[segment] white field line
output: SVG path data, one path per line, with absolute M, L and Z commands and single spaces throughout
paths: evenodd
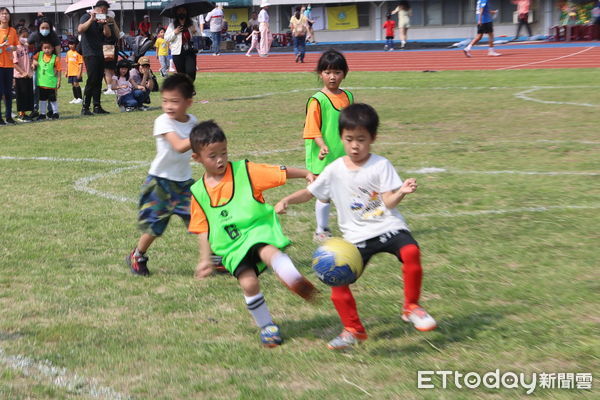
M 566 58 L 578 55 L 588 51 L 594 48 L 595 47 L 588 47 L 584 49 L 570 54 L 569 54 L 544 60 L 533 62 L 517 65 L 506 67 L 499 68 L 496 70 L 506 70 L 526 66 L 539 64 Z
M 557 101 L 543 100 L 528 96 L 528 95 L 539 90 L 548 88 L 536 87 L 532 88 L 517 93 L 513 95 L 518 98 L 526 101 L 530 101 L 545 104 L 569 105 L 581 106 L 586 107 L 600 107 L 599 105 L 587 103 L 567 102 Z
M 437 173 L 460 174 L 494 175 L 507 174 L 521 175 L 562 176 L 596 176 L 600 175 L 600 172 L 565 171 L 518 171 L 514 170 L 480 171 L 456 170 L 450 168 L 428 167 L 412 170 L 402 170 L 405 172 L 411 174 L 430 174 Z
M 120 393 L 109 387 L 100 385 L 95 379 L 90 379 L 71 373 L 65 368 L 54 366 L 49 360 L 37 361 L 21 355 L 7 355 L 4 350 L 0 347 L 0 363 L 11 369 L 21 372 L 21 373 L 38 381 L 46 382 L 52 385 L 66 390 L 70 393 L 87 396 L 100 399 L 113 400 L 120 400 L 131 399 L 130 396 Z
M 135 166 L 117 168 L 104 173 L 101 173 L 86 177 L 81 178 L 75 181 L 73 185 L 76 190 L 111 200 L 126 203 L 136 203 L 138 199 L 113 194 L 97 190 L 90 187 L 89 184 L 97 180 L 105 178 L 110 176 L 117 175 L 124 171 L 140 168 L 140 164 Z

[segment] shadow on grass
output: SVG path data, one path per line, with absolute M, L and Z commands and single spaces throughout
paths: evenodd
M 384 321 L 380 324 L 390 325 L 389 329 L 383 329 L 370 337 L 375 340 L 380 340 L 388 338 L 394 338 L 419 335 L 421 338 L 421 343 L 417 344 L 413 343 L 402 346 L 388 346 L 378 347 L 370 351 L 372 355 L 388 357 L 397 357 L 400 355 L 413 355 L 419 353 L 442 351 L 444 347 L 455 343 L 472 340 L 478 336 L 478 334 L 495 325 L 504 317 L 501 313 L 484 312 L 482 313 L 474 313 L 449 319 L 444 319 L 438 320 L 438 325 L 437 329 L 431 332 L 420 332 L 414 329 L 412 325 L 404 323 L 398 319 Z

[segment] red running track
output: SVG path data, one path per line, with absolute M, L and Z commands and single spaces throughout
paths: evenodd
M 345 54 L 352 71 L 414 71 L 433 70 L 437 71 L 448 70 L 496 70 L 550 68 L 595 68 L 600 66 L 600 47 L 596 47 L 598 42 L 582 43 L 577 47 L 556 47 L 551 44 L 526 48 L 521 47 L 512 49 L 510 46 L 498 48 L 501 57 L 487 57 L 487 46 L 472 50 L 472 58 L 467 58 L 461 50 L 439 50 L 380 52 L 346 52 Z M 250 57 L 241 54 L 225 54 L 220 56 L 204 55 L 199 56 L 198 61 L 199 72 L 297 72 L 314 70 L 320 53 L 306 53 L 305 64 L 296 64 L 292 53 L 271 53 L 266 59 L 254 54 Z M 153 61 L 152 68 L 156 71 L 158 66 L 155 57 L 151 57 Z

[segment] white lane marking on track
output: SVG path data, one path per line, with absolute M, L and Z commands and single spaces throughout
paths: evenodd
M 546 87 L 534 87 L 514 94 L 514 96 L 518 98 L 526 101 L 530 101 L 545 104 L 570 105 L 589 107 L 600 107 L 599 105 L 587 103 L 567 102 L 557 101 L 543 100 L 528 96 L 530 94 L 538 91 L 544 89 L 550 89 Z
M 104 386 L 100 384 L 94 379 L 89 379 L 79 375 L 71 373 L 65 368 L 54 366 L 49 360 L 37 361 L 21 355 L 7 355 L 4 350 L 0 347 L 0 364 L 3 364 L 9 368 L 20 372 L 26 376 L 36 380 L 46 382 L 54 386 L 63 388 L 72 394 L 88 396 L 95 398 L 110 400 L 120 400 L 131 399 L 130 396 L 120 393 L 109 387 Z
M 506 67 L 502 67 L 495 70 L 505 70 L 517 68 L 525 66 L 534 65 L 548 62 L 562 59 L 578 55 L 588 51 L 594 48 L 595 47 L 588 47 L 584 49 L 570 54 L 569 54 L 544 60 L 538 61 L 522 64 Z

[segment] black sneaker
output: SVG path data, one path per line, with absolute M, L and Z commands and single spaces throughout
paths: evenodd
M 81 111 L 81 115 L 86 116 L 90 116 L 95 115 L 89 110 L 91 109 L 87 108 L 83 107 Z
M 37 118 L 35 119 L 38 121 L 42 121 L 46 120 L 47 117 L 46 114 L 39 114 Z
M 0 126 L 7 125 L 5 121 L 1 118 L 0 119 Z
M 39 112 L 36 110 L 34 110 L 29 116 L 32 121 L 36 119 L 39 115 Z
M 137 275 L 148 276 L 150 272 L 147 267 L 148 257 L 144 256 L 140 256 L 136 257 L 135 254 L 135 250 L 130 253 L 130 255 L 126 256 L 126 262 L 130 269 L 132 273 Z
M 11 117 L 6 119 L 6 123 L 9 124 L 16 125 L 16 121 Z
M 59 119 L 59 114 L 57 113 L 53 113 L 55 114 L 52 114 L 51 118 L 52 120 L 56 120 Z
M 109 114 L 111 113 L 105 110 L 101 107 L 100 106 L 96 106 L 95 108 L 94 106 L 93 113 L 96 114 Z

